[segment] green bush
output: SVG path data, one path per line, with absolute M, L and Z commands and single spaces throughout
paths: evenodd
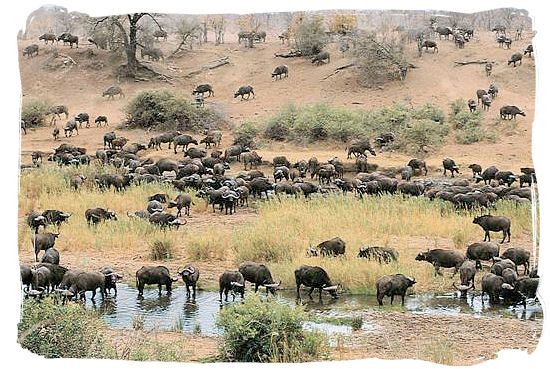
M 494 142 L 495 138 L 494 134 L 489 133 L 481 127 L 481 114 L 479 111 L 471 112 L 465 109 L 465 105 L 456 100 L 451 103 L 451 107 L 450 122 L 453 128 L 456 130 L 455 137 L 456 142 L 460 144 L 471 144 L 484 141 Z M 458 109 L 460 105 L 462 108 Z
M 398 137 L 397 143 L 399 148 L 403 151 L 413 154 L 421 154 L 426 153 L 431 149 L 437 148 L 444 143 L 449 132 L 449 128 L 447 124 L 440 123 L 427 119 L 421 119 L 419 120 L 411 121 L 406 129 L 404 129 Z
M 32 126 L 38 126 L 44 124 L 44 120 L 49 111 L 49 105 L 45 101 L 34 100 L 23 104 L 21 112 L 21 118 L 27 125 L 27 127 Z
M 434 122 L 443 123 L 445 119 L 445 116 L 441 108 L 436 105 L 430 103 L 426 103 L 426 104 L 417 109 L 413 111 L 412 117 L 416 119 L 426 119 L 434 121 Z
M 467 102 L 464 99 L 460 98 L 454 100 L 449 103 L 450 112 L 449 114 L 451 119 L 457 115 L 459 113 L 464 111 L 466 106 L 467 106 Z
M 258 125 L 250 122 L 246 122 L 237 127 L 234 131 L 234 139 L 233 144 L 237 144 L 250 147 L 248 148 L 257 148 L 258 144 L 257 143 L 257 137 L 259 134 L 259 130 Z
M 49 358 L 107 358 L 111 356 L 108 351 L 101 331 L 103 324 L 97 315 L 88 311 L 80 304 L 69 303 L 65 305 L 57 304 L 50 297 L 38 302 L 31 300 L 25 300 L 22 305 L 21 320 L 18 326 L 18 341 L 22 347 L 36 354 Z
M 276 114 L 270 117 L 263 122 L 254 126 L 258 129 L 262 129 L 264 138 L 280 141 L 284 140 L 300 142 L 313 142 L 327 139 L 344 142 L 357 138 L 365 139 L 384 132 L 392 132 L 398 136 L 409 128 L 412 121 L 419 120 L 426 120 L 444 127 L 441 123 L 445 120 L 444 115 L 440 108 L 432 104 L 427 104 L 415 109 L 401 104 L 394 104 L 375 111 L 352 111 L 342 108 L 336 108 L 322 103 L 320 104 L 297 106 L 289 104 Z M 443 135 L 449 131 L 442 130 Z
M 296 308 L 279 304 L 273 300 L 261 301 L 258 295 L 252 295 L 246 299 L 243 304 L 230 306 L 221 310 L 217 322 L 218 326 L 223 330 L 221 346 L 221 354 L 225 360 L 244 362 L 292 362 L 316 360 L 322 352 L 324 345 L 323 335 L 304 331 L 303 326 L 305 314 L 301 307 Z
M 296 49 L 301 51 L 302 55 L 307 56 L 315 55 L 322 51 L 327 44 L 329 39 L 324 30 L 323 17 L 317 14 L 314 14 L 304 19 L 298 26 L 296 30 L 295 39 Z
M 221 117 L 217 113 L 210 109 L 204 108 L 205 109 L 198 108 L 186 99 L 175 95 L 169 91 L 161 90 L 150 90 L 141 92 L 129 102 L 126 108 L 126 125 L 130 128 L 148 128 L 162 130 L 200 131 L 206 128 L 220 128 Z

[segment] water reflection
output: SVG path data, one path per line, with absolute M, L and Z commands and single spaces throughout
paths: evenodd
M 218 312 L 222 307 L 242 303 L 240 297 L 220 305 L 218 291 L 198 291 L 195 299 L 186 295 L 185 288 L 177 288 L 169 295 L 165 294 L 159 295 L 156 289 L 145 290 L 143 296 L 139 297 L 135 288 L 122 284 L 118 288 L 118 296 L 107 295 L 103 298 L 97 296 L 94 303 L 88 298 L 86 302 L 87 307 L 98 310 L 107 324 L 114 328 L 132 328 L 133 322 L 137 315 L 143 320 L 143 329 L 176 330 L 191 333 L 199 331 L 204 334 L 218 334 L 220 330 L 214 325 Z M 455 315 L 461 313 L 473 314 L 478 316 L 485 315 L 507 316 L 522 319 L 541 319 L 543 314 L 539 303 L 529 300 L 525 309 L 520 305 L 508 307 L 502 305 L 492 306 L 487 298 L 483 302 L 480 295 L 470 295 L 466 298 L 459 298 L 457 294 L 451 293 L 442 295 L 420 294 L 406 297 L 404 309 L 412 313 L 438 315 Z M 342 296 L 338 299 L 323 299 L 323 303 L 315 299 L 304 298 L 296 301 L 294 292 L 280 291 L 275 298 L 278 303 L 293 306 L 300 304 L 308 311 L 325 315 L 330 314 L 349 315 L 351 310 L 378 306 L 375 296 L 358 295 Z M 338 331 L 346 328 L 333 328 Z M 322 329 L 333 329 L 323 326 Z M 262 294 L 261 299 L 267 298 Z

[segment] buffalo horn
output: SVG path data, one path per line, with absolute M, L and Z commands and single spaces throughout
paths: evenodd
M 325 287 L 321 288 L 326 291 L 332 291 L 330 290 L 334 291 L 337 290 L 338 286 L 339 285 L 332 285 L 334 286 Z

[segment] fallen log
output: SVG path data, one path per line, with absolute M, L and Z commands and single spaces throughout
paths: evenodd
M 294 50 L 293 50 L 286 53 L 274 53 L 275 57 L 288 58 L 299 57 L 303 56 L 301 52 L 302 51 Z
M 186 74 L 184 77 L 188 78 L 195 75 L 202 73 L 204 71 L 210 70 L 229 64 L 229 57 L 224 57 L 213 61 L 206 65 L 201 67 L 200 69 L 194 70 Z
M 483 60 L 464 61 L 457 61 L 453 62 L 457 65 L 454 66 L 461 66 L 473 64 L 486 64 L 490 63 L 491 64 L 495 64 L 495 61 L 490 61 L 485 59 Z
M 351 63 L 335 68 L 334 72 L 324 77 L 322 80 L 325 80 L 338 73 L 342 70 L 355 66 L 355 63 Z
M 65 54 L 58 53 L 57 56 L 60 57 L 61 57 L 71 62 L 72 64 L 77 65 L 77 63 L 69 56 Z

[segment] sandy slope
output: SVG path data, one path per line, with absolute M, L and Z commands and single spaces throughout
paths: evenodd
M 512 53 L 524 49 L 531 41 L 531 34 L 514 43 L 511 51 L 499 48 L 492 33 L 480 33 L 460 51 L 451 41 L 439 41 L 439 54 L 428 53 L 417 59 L 415 43 L 408 46 L 411 62 L 418 67 L 409 72 L 406 82 L 393 82 L 372 90 L 358 86 L 352 71 L 347 70 L 323 80 L 336 67 L 349 62 L 340 52 L 332 49 L 332 63 L 316 67 L 304 59 L 282 59 L 274 57 L 274 53 L 287 50 L 276 39 L 269 39 L 252 50 L 234 42 L 218 46 L 211 44 L 199 46 L 177 59 L 168 58 L 165 62 L 150 63 L 156 68 L 176 77 L 172 85 L 160 81 L 140 82 L 120 82 L 127 97 L 116 101 L 105 101 L 101 96 L 102 89 L 118 83 L 114 77 L 111 60 L 105 51 L 93 49 L 94 57 L 87 56 L 87 46 L 83 45 L 77 50 L 59 45 L 59 53 L 70 55 L 77 62 L 76 66 L 51 70 L 46 67 L 53 59 L 43 52 L 51 47 L 41 45 L 41 56 L 31 59 L 22 58 L 20 63 L 24 101 L 31 99 L 46 99 L 53 104 L 66 104 L 72 115 L 85 110 L 94 118 L 98 115 L 107 115 L 112 123 L 110 128 L 82 130 L 80 136 L 69 139 L 72 143 L 94 149 L 100 146 L 104 132 L 119 124 L 124 118 L 124 107 L 132 96 L 144 89 L 167 89 L 191 98 L 190 91 L 199 83 L 210 83 L 214 86 L 215 97 L 208 99 L 208 103 L 223 112 L 229 121 L 238 124 L 245 120 L 268 116 L 289 102 L 308 103 L 324 102 L 352 109 L 367 109 L 380 107 L 396 101 L 417 106 L 431 101 L 445 108 L 452 99 L 474 97 L 478 88 L 486 89 L 490 82 L 496 82 L 501 92 L 490 111 L 484 115 L 484 124 L 497 132 L 498 140 L 493 144 L 456 145 L 451 140 L 439 151 L 427 158 L 430 165 L 439 166 L 442 157 L 450 156 L 462 165 L 477 162 L 484 166 L 495 164 L 502 168 L 514 170 L 531 162 L 531 126 L 534 113 L 535 77 L 534 59 L 525 58 L 523 65 L 517 68 L 507 67 L 506 61 Z M 264 148 L 268 158 L 273 150 L 296 159 L 315 154 L 322 158 L 332 156 L 335 150 L 343 150 L 342 146 L 323 145 L 319 147 L 297 148 L 292 145 L 277 143 Z M 23 162 L 28 160 L 27 152 L 34 150 L 48 151 L 58 144 L 52 141 L 49 126 L 22 137 Z M 512 130 L 509 124 L 497 122 L 499 107 L 506 104 L 516 105 L 525 110 L 527 116 L 518 118 L 518 125 Z M 183 76 L 190 71 L 226 55 L 230 57 L 230 64 L 189 78 Z M 456 67 L 453 62 L 457 60 L 472 60 L 486 58 L 497 62 L 491 77 L 486 77 L 482 65 Z M 242 102 L 233 98 L 233 92 L 244 83 L 254 86 L 257 98 Z M 408 158 L 402 155 L 383 153 L 374 159 L 382 166 L 403 164 Z M 281 81 L 271 81 L 270 74 L 274 67 L 283 63 L 289 65 L 290 77 Z M 123 133 L 127 137 L 141 141 L 147 140 L 148 134 L 136 131 Z M 175 39 L 157 44 L 168 55 L 175 47 Z M 97 71 L 88 67 L 93 63 L 100 63 L 105 66 Z M 35 41 L 25 41 L 20 48 Z

